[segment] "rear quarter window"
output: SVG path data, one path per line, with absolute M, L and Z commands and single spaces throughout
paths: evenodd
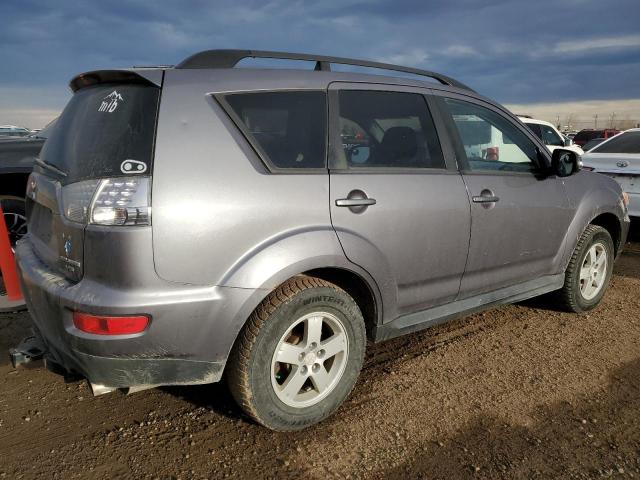
M 315 91 L 289 91 L 285 92 L 263 92 L 230 94 L 220 97 L 223 105 L 234 121 L 266 163 L 277 169 L 318 169 L 326 167 L 327 113 L 326 96 L 325 92 Z

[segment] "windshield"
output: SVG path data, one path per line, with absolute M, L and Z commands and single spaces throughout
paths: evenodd
M 624 132 L 614 137 L 591 150 L 594 153 L 613 153 L 636 154 L 640 153 L 640 131 L 634 131 L 632 132 Z
M 71 183 L 83 179 L 115 176 L 129 174 L 125 171 L 124 160 L 134 160 L 147 166 L 143 171 L 151 171 L 155 129 L 160 89 L 150 86 L 134 84 L 100 84 L 77 91 L 65 108 L 44 146 L 40 156 L 42 161 L 66 173 L 63 183 Z

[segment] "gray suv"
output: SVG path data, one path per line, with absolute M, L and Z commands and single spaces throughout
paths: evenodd
M 261 51 L 214 50 L 194 54 L 175 67 L 93 71 L 76 76 L 70 83 L 73 93 L 27 184 L 28 235 L 16 246 L 20 275 L 37 338 L 49 369 L 86 376 L 96 395 L 123 388 L 132 391 L 163 385 L 204 384 L 227 378 L 233 396 L 252 419 L 274 430 L 299 430 L 327 418 L 352 391 L 362 365 L 367 340 L 381 341 L 497 305 L 552 292 L 558 306 L 578 313 L 595 307 L 604 294 L 629 226 L 625 197 L 615 180 L 581 170 L 576 153 L 560 149 L 551 154 L 540 140 L 510 112 L 454 80 L 434 72 L 350 59 Z M 315 61 L 314 70 L 236 68 L 237 63 L 247 56 Z M 413 79 L 330 70 L 339 63 L 413 74 Z M 13 350 L 14 363 L 39 350 Z

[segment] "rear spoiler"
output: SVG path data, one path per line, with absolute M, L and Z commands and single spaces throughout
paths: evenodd
M 164 73 L 164 69 L 160 68 L 149 68 L 147 69 L 132 69 L 110 70 L 101 70 L 85 72 L 78 75 L 71 79 L 69 86 L 74 93 L 82 88 L 103 83 L 131 83 L 144 84 L 152 86 L 161 87 Z

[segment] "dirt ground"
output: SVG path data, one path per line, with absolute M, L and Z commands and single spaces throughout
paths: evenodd
M 640 478 L 640 229 L 635 225 L 632 241 L 618 262 L 609 292 L 599 308 L 583 316 L 552 311 L 539 301 L 503 307 L 410 336 L 370 346 L 364 371 L 353 393 L 336 414 L 322 424 L 297 434 L 274 433 L 247 421 L 233 403 L 224 385 L 156 389 L 127 396 L 117 393 L 94 398 L 84 382 L 69 383 L 42 368 L 12 370 L 5 355 L 0 355 L 0 478 L 332 478 L 336 477 L 357 478 Z M 0 315 L 0 351 L 5 351 L 28 333 L 28 315 L 23 313 Z

